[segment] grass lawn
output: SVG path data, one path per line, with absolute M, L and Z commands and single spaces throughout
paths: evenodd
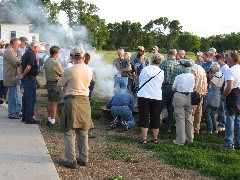
M 137 148 L 144 149 L 155 153 L 150 153 L 149 158 L 158 159 L 162 160 L 168 164 L 187 169 L 197 170 L 203 175 L 222 180 L 229 179 L 235 180 L 240 178 L 240 150 L 225 150 L 220 148 L 223 144 L 223 133 L 216 135 L 211 135 L 201 134 L 194 137 L 194 143 L 188 144 L 184 146 L 178 146 L 172 143 L 172 140 L 175 139 L 175 132 L 172 135 L 160 133 L 159 136 L 159 140 L 162 142 L 158 144 L 150 143 L 145 144 L 147 145 L 138 145 L 136 140 L 133 136 L 125 135 L 112 135 L 107 137 L 108 141 L 116 143 L 137 144 Z M 132 153 L 118 147 L 111 147 L 109 155 L 112 159 L 128 158 L 137 162 Z
M 159 139 L 162 142 L 158 144 L 150 143 L 143 145 L 138 145 L 136 138 L 136 132 L 131 135 L 110 135 L 105 139 L 111 143 L 115 143 L 109 147 L 109 151 L 106 152 L 108 157 L 114 160 L 124 159 L 124 161 L 129 162 L 138 162 L 134 155 L 134 152 L 121 148 L 120 144 L 133 144 L 137 146 L 137 148 L 142 149 L 153 152 L 150 158 L 158 159 L 162 160 L 168 164 L 182 168 L 197 170 L 202 174 L 209 177 L 219 179 L 233 179 L 235 180 L 240 179 L 240 150 L 227 150 L 221 149 L 224 143 L 224 132 L 217 134 L 210 135 L 204 134 L 195 135 L 194 139 L 194 143 L 187 144 L 184 146 L 178 146 L 172 143 L 172 140 L 175 139 L 176 135 L 174 131 L 170 134 L 164 134 L 162 130 L 160 130 Z M 106 100 L 99 99 L 97 98 L 93 98 L 92 105 L 92 115 L 94 119 L 100 118 L 101 114 L 100 106 L 106 104 Z M 102 53 L 104 58 L 106 62 L 111 64 L 113 60 L 117 57 L 116 51 L 100 51 L 97 53 Z M 194 53 L 187 53 L 186 56 L 190 59 L 195 59 Z M 136 127 L 137 134 L 141 135 L 141 131 Z M 148 53 L 148 58 L 152 55 Z M 163 55 L 166 57 L 166 54 Z

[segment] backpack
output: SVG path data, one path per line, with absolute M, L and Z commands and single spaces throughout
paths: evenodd
M 201 98 L 200 94 L 196 91 L 192 92 L 191 93 L 191 101 L 192 105 L 199 105 L 200 101 L 201 103 Z

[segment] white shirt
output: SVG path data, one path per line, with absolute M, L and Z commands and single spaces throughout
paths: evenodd
M 3 58 L 4 57 L 0 56 L 0 80 L 3 80 Z
M 162 100 L 162 85 L 164 78 L 164 71 L 159 68 L 159 67 L 155 65 L 151 65 L 149 66 L 145 66 L 142 70 L 139 77 L 139 83 L 140 81 L 139 87 L 143 86 L 141 85 L 143 84 L 152 77 L 155 76 L 140 89 L 137 94 L 137 97 L 142 97 L 151 99 Z M 154 75 L 158 75 L 156 76 Z
M 223 73 L 224 77 L 226 72 L 229 68 L 229 66 L 227 64 L 225 64 L 221 66 L 220 71 Z
M 68 62 L 65 68 L 67 69 L 74 66 L 73 64 L 69 62 L 69 64 Z
M 178 92 L 193 92 L 193 89 L 195 84 L 194 75 L 190 73 L 183 73 L 181 74 L 180 74 L 176 76 L 172 87 L 173 87 L 174 89 L 175 87 Z
M 233 80 L 233 88 L 237 88 L 239 87 L 240 89 L 240 65 L 236 64 L 238 65 L 235 65 L 230 68 L 229 67 L 229 71 L 228 69 L 225 74 L 226 74 L 225 77 L 225 81 L 232 80 Z M 227 84 L 228 83 L 225 83 L 225 88 Z
M 216 72 L 212 78 L 211 81 L 212 82 L 216 85 L 214 86 L 221 87 L 222 87 L 224 80 L 224 76 L 222 72 Z M 213 87 L 211 85 L 210 83 L 210 87 Z

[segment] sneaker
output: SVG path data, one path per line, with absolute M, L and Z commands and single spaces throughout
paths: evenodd
M 9 119 L 20 119 L 19 115 L 17 114 L 13 115 L 15 116 L 8 116 Z
M 62 159 L 60 159 L 59 162 L 59 164 L 69 168 L 74 169 L 77 167 L 77 161 L 69 162 Z
M 183 143 L 179 143 L 175 140 L 173 140 L 173 143 L 177 145 L 183 146 L 185 144 Z
M 203 130 L 205 131 L 201 131 L 201 133 L 206 134 L 212 134 L 212 131 Z
M 221 132 L 221 131 L 225 131 L 225 127 L 218 127 L 217 130 Z
M 123 129 L 126 131 L 128 131 L 130 128 L 127 123 L 126 121 L 122 121 Z
M 117 128 L 117 124 L 110 124 L 109 127 L 110 129 L 114 129 Z
M 82 166 L 87 166 L 88 163 L 87 162 L 83 162 L 79 160 L 81 159 L 77 158 L 77 163 L 81 165 Z
M 25 119 L 25 124 L 38 124 L 40 122 L 34 119 L 31 119 L 29 120 Z
M 8 108 L 8 105 L 4 103 L 2 104 L 0 104 L 0 107 L 4 108 Z

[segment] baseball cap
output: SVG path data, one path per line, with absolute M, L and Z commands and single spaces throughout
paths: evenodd
M 179 62 L 179 65 L 181 65 L 185 67 L 191 67 L 192 65 L 192 64 L 189 60 L 185 59 L 181 59 Z
M 151 49 L 156 50 L 158 50 L 158 48 L 159 47 L 155 46 Z
M 79 47 L 75 47 L 73 50 L 74 57 L 75 56 L 79 56 L 83 57 L 85 55 L 85 51 L 81 48 Z
M 0 40 L 0 45 L 2 46 L 6 44 L 7 43 L 3 40 Z
M 138 46 L 137 51 L 144 51 L 146 49 L 142 46 Z
M 212 48 L 214 47 L 210 48 L 208 52 L 211 53 L 216 53 L 216 51 L 217 53 L 216 48 Z

